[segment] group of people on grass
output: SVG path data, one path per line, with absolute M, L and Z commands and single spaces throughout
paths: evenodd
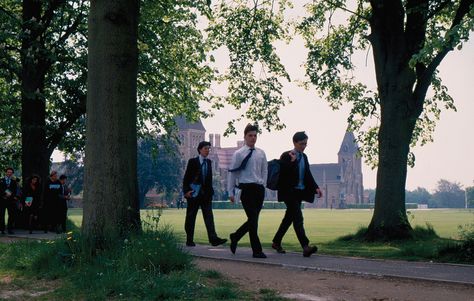
M 66 232 L 67 208 L 67 202 L 70 198 L 71 191 L 66 184 L 67 176 L 63 175 L 58 177 L 57 171 L 52 171 L 44 184 L 41 182 L 41 178 L 37 175 L 32 175 L 26 179 L 22 186 L 19 178 L 14 177 L 14 168 L 8 167 L 5 171 L 5 175 L 0 181 L 0 228 L 1 234 L 6 234 L 5 230 L 10 234 L 14 234 L 14 230 L 21 228 L 28 229 L 30 234 L 36 229 L 42 229 L 45 233 L 49 231 L 54 231 L 57 233 Z M 5 213 L 8 212 L 8 220 L 5 228 Z
M 228 190 L 230 201 L 235 202 L 238 195 L 246 214 L 247 219 L 236 231 L 230 234 L 230 250 L 234 255 L 239 241 L 248 231 L 254 258 L 265 258 L 258 235 L 258 219 L 264 201 L 268 170 L 268 164 L 265 153 L 262 149 L 254 147 L 257 140 L 258 128 L 254 125 L 248 124 L 244 131 L 244 145 L 233 154 L 228 175 Z M 308 257 L 317 252 L 317 247 L 310 244 L 305 232 L 301 207 L 302 201 L 313 202 L 315 195 L 319 198 L 323 195 L 310 171 L 308 159 L 304 151 L 307 145 L 308 137 L 305 132 L 296 132 L 292 138 L 294 149 L 283 152 L 279 160 L 280 168 L 278 183 L 278 201 L 286 203 L 286 212 L 272 241 L 272 248 L 281 254 L 285 253 L 282 243 L 283 237 L 292 224 L 302 249 L 304 257 Z M 208 141 L 201 141 L 197 148 L 199 155 L 188 161 L 183 181 L 183 194 L 187 201 L 187 208 L 185 221 L 186 245 L 190 247 L 195 246 L 194 239 L 194 231 L 197 212 L 201 208 L 210 244 L 216 246 L 226 243 L 228 239 L 220 238 L 216 233 L 212 209 L 212 199 L 214 191 L 212 185 L 212 165 L 208 157 L 211 145 Z

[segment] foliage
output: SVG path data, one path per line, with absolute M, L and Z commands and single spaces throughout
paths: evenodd
M 430 207 L 441 208 L 465 208 L 465 191 L 461 188 L 461 184 L 456 182 L 451 182 L 444 179 L 440 179 L 437 184 L 436 190 L 432 198 L 432 202 L 430 203 Z
M 374 19 L 374 5 L 364 1 L 353 3 L 349 1 L 323 1 L 306 5 L 310 15 L 297 26 L 299 31 L 303 36 L 309 50 L 306 68 L 309 79 L 305 85 L 313 84 L 317 91 L 326 98 L 332 108 L 339 109 L 345 101 L 351 105 L 351 111 L 348 118 L 349 130 L 358 131 L 358 140 L 362 142 L 361 149 L 366 161 L 375 167 L 378 163 L 377 146 L 377 138 L 381 115 L 381 101 L 379 93 L 383 87 L 379 86 L 377 92 L 371 91 L 366 84 L 358 80 L 353 72 L 357 69 L 353 57 L 370 50 L 374 29 L 383 30 L 382 25 Z M 451 109 L 455 110 L 454 101 L 447 93 L 447 89 L 442 83 L 435 70 L 445 55 L 457 45 L 460 50 L 463 42 L 468 40 L 470 31 L 474 29 L 473 6 L 467 1 L 456 1 L 425 4 L 420 2 L 417 6 L 410 2 L 395 1 L 393 5 L 405 15 L 405 36 L 417 35 L 416 39 L 421 39 L 412 51 L 404 62 L 407 66 L 417 72 L 428 71 L 433 73 L 425 77 L 419 76 L 414 84 L 414 92 L 420 88 L 426 89 L 431 83 L 432 95 L 423 100 L 423 110 L 419 116 L 413 133 L 411 146 L 431 141 L 436 121 L 440 118 L 441 108 Z M 409 153 L 409 164 L 414 165 L 414 153 Z M 370 122 L 370 118 L 375 118 L 378 122 Z M 393 25 L 389 30 L 398 30 Z M 418 18 L 412 25 L 412 18 Z M 388 53 L 374 55 L 390 55 Z M 428 78 L 428 83 L 422 82 Z M 382 83 L 378 77 L 378 84 Z
M 22 81 L 21 70 L 25 62 L 20 60 L 22 53 L 18 38 L 29 35 L 29 27 L 40 29 L 39 37 L 33 36 L 32 47 L 26 55 L 35 62 L 45 60 L 49 62 L 44 82 L 39 84 L 45 88 L 39 92 L 46 103 L 46 126 L 47 148 L 52 152 L 56 147 L 72 154 L 83 151 L 85 132 L 85 109 L 87 66 L 87 27 L 88 1 L 54 1 L 49 5 L 44 3 L 44 14 L 41 20 L 29 20 L 22 26 L 21 16 L 22 12 L 21 1 L 1 0 L 0 5 L 0 46 L 0 93 L 2 104 L 0 108 L 0 132 L 7 133 L 0 136 L 3 151 L 0 159 L 18 167 L 21 147 L 20 126 L 21 106 L 20 98 Z M 139 134 L 143 134 L 151 130 L 156 131 L 172 129 L 174 116 L 183 115 L 193 119 L 203 116 L 199 108 L 199 101 L 210 101 L 211 97 L 207 93 L 215 71 L 205 64 L 207 57 L 205 40 L 197 24 L 199 14 L 209 14 L 207 1 L 152 0 L 154 1 L 142 1 L 141 20 L 139 30 L 138 118 Z
M 450 243 L 445 246 L 439 250 L 440 256 L 452 258 L 459 262 L 467 262 L 474 263 L 474 223 L 470 223 L 463 226 L 461 225 L 458 227 L 459 231 L 459 235 L 461 240 L 460 242 Z
M 157 192 L 175 192 L 179 189 L 182 177 L 181 172 L 183 163 L 179 156 L 179 152 L 177 146 L 174 142 L 162 137 L 154 139 L 147 137 L 139 140 L 138 145 L 138 151 L 137 172 L 139 188 L 139 195 L 141 207 L 143 209 L 145 196 L 150 189 L 155 188 Z
M 284 19 L 284 10 L 292 6 L 287 0 L 271 1 L 255 1 L 251 4 L 247 0 L 221 1 L 214 9 L 209 28 L 207 30 L 209 37 L 208 42 L 214 50 L 224 46 L 229 54 L 230 64 L 228 72 L 218 76 L 218 82 L 228 85 L 228 96 L 212 104 L 214 108 L 222 108 L 226 102 L 238 110 L 243 109 L 243 113 L 238 117 L 228 122 L 228 127 L 225 134 L 235 133 L 234 122 L 246 118 L 262 124 L 265 129 L 269 130 L 274 127 L 279 130 L 284 127 L 278 116 L 278 110 L 287 102 L 282 94 L 282 84 L 280 78 L 290 80 L 289 76 L 276 53 L 273 43 L 278 40 L 289 38 L 288 31 L 288 26 Z
M 468 208 L 474 208 L 474 186 L 470 186 L 472 187 L 466 187 L 466 195 Z
M 418 187 L 414 190 L 410 191 L 406 190 L 406 202 L 409 203 L 424 204 L 428 204 L 431 202 L 432 196 L 425 188 L 421 187 Z

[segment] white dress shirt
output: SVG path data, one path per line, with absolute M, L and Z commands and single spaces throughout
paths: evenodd
M 262 149 L 255 148 L 245 168 L 245 169 L 233 172 L 228 172 L 228 185 L 227 189 L 230 196 L 234 196 L 234 187 L 242 183 L 254 183 L 259 184 L 266 186 L 267 177 L 268 169 L 268 164 L 265 153 Z M 233 154 L 231 163 L 229 169 L 233 169 L 239 167 L 241 163 L 250 151 L 250 147 L 244 145 Z

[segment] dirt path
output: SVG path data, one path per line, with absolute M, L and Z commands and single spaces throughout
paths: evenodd
M 240 285 L 242 289 L 258 292 L 262 288 L 275 290 L 281 295 L 293 300 L 331 301 L 342 300 L 354 301 L 363 300 L 380 301 L 384 300 L 449 301 L 474 301 L 474 286 L 452 284 L 414 280 L 366 277 L 327 272 L 313 271 L 278 267 L 274 266 L 231 261 L 196 258 L 195 262 L 199 268 L 219 271 L 232 281 Z

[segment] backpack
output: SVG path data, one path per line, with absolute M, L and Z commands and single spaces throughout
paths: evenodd
M 268 166 L 267 183 L 266 187 L 271 190 L 278 190 L 279 179 L 280 173 L 280 160 L 276 159 L 272 159 L 274 160 L 268 161 Z

